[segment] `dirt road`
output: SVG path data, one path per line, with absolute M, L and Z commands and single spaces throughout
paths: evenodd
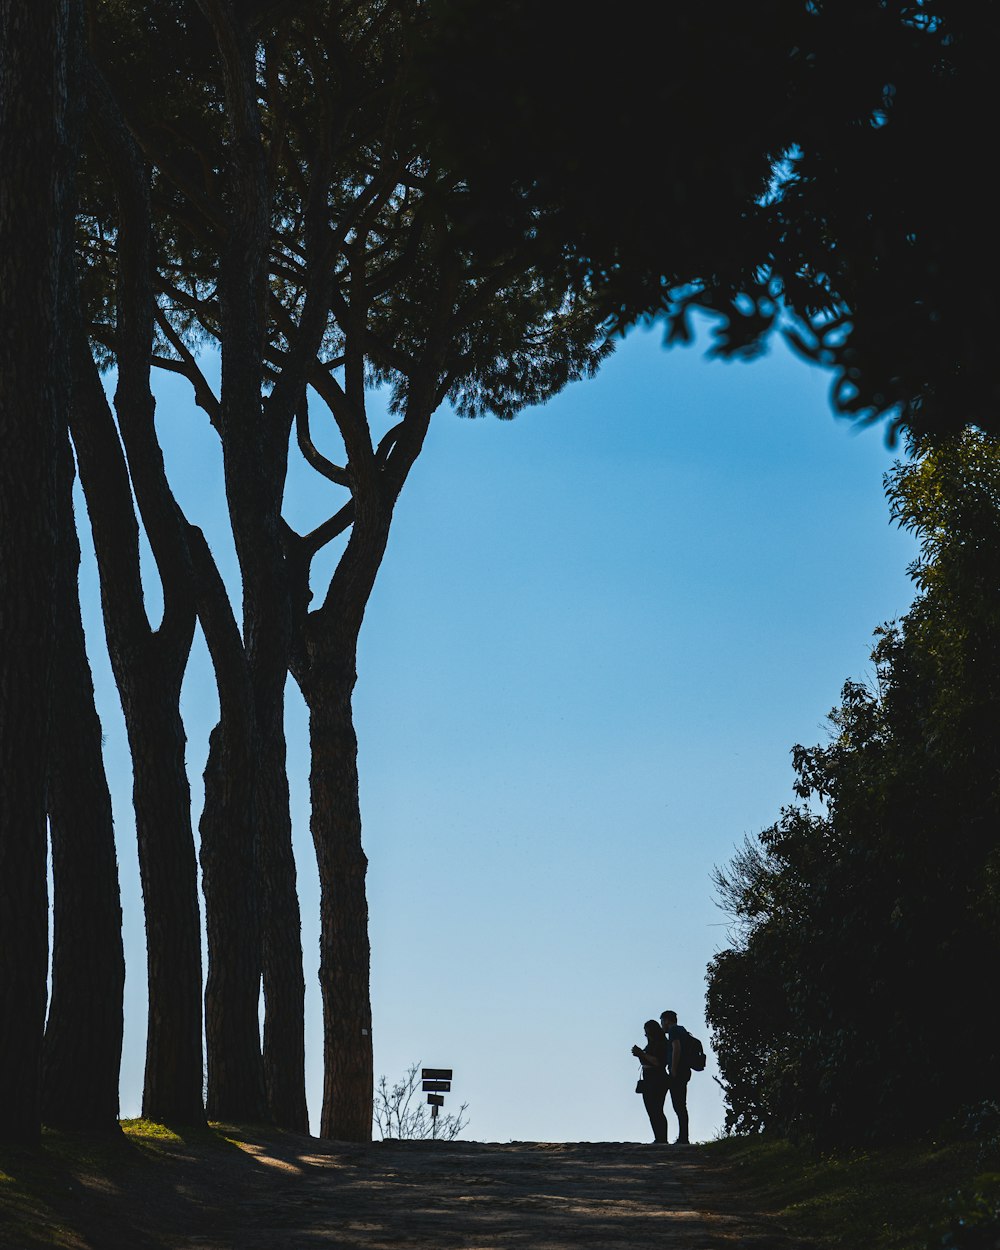
M 64 1246 L 76 1250 L 468 1250 L 792 1250 L 798 1246 L 760 1216 L 742 1210 L 723 1170 L 695 1147 L 688 1150 L 617 1143 L 381 1143 L 362 1148 L 287 1136 L 233 1134 L 228 1141 L 205 1144 L 176 1141 L 154 1157 L 125 1153 L 53 1178 L 50 1211 L 54 1239 L 27 1243 Z

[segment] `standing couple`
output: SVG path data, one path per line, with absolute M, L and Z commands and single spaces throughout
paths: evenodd
M 689 1131 L 687 1103 L 687 1088 L 692 1072 L 684 1057 L 682 1039 L 687 1030 L 678 1024 L 676 1011 L 663 1011 L 660 1016 L 660 1022 L 649 1020 L 644 1023 L 646 1047 L 632 1046 L 632 1053 L 642 1063 L 642 1080 L 637 1088 L 642 1094 L 644 1103 L 654 1135 L 654 1143 L 668 1144 L 668 1127 L 664 1107 L 666 1095 L 669 1090 L 673 1108 L 678 1121 L 678 1136 L 675 1145 L 689 1145 Z

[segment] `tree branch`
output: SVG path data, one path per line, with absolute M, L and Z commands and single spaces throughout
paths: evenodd
M 354 483 L 357 484 L 359 471 L 363 472 L 365 466 L 374 467 L 374 455 L 369 428 L 363 412 L 358 412 L 335 377 L 315 361 L 309 376 L 309 382 L 331 412 L 344 440 L 349 466 L 352 472 Z
M 319 452 L 312 440 L 309 425 L 308 402 L 304 396 L 296 414 L 296 432 L 298 445 L 306 461 L 318 472 L 336 485 L 349 488 L 350 480 L 347 470 L 335 465 Z
M 182 373 L 190 381 L 194 391 L 196 404 L 205 411 L 217 432 L 221 431 L 221 405 L 204 376 L 194 357 L 174 328 L 158 304 L 154 304 L 154 315 L 156 322 L 180 357 L 180 368 L 174 371 Z M 152 360 L 162 368 L 169 368 L 164 359 L 154 356 Z
M 376 465 L 380 470 L 384 468 L 395 445 L 404 430 L 405 422 L 400 422 L 391 428 L 380 441 L 376 450 Z
M 156 634 L 164 659 L 171 665 L 178 680 L 183 677 L 196 623 L 191 561 L 184 520 L 168 482 L 154 423 L 155 404 L 150 385 L 155 299 L 153 291 L 152 228 L 148 171 L 115 99 L 95 66 L 88 66 L 87 89 L 91 126 L 109 168 L 118 210 L 117 232 L 116 343 L 118 378 L 114 401 L 136 499 L 152 547 L 163 589 L 164 608 L 162 622 Z
M 167 280 L 161 273 L 157 275 L 157 282 L 160 292 L 169 296 L 173 302 L 193 313 L 204 330 L 218 341 L 220 337 L 218 326 L 220 311 L 218 302 L 211 300 L 201 300 L 196 296 L 180 289 Z M 214 321 L 206 318 L 206 313 L 214 314 Z
M 355 515 L 355 505 L 353 499 L 345 504 L 338 512 L 300 539 L 310 560 L 320 549 L 349 528 L 354 523 Z

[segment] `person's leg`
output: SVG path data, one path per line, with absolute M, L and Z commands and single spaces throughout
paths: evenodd
M 689 1144 L 689 1121 L 686 1100 L 688 1081 L 672 1078 L 670 1092 L 672 1105 L 678 1120 L 678 1133 L 677 1144 Z
M 666 1117 L 664 1111 L 664 1103 L 666 1095 L 666 1090 L 661 1088 L 657 1090 L 645 1089 L 642 1095 L 644 1104 L 654 1135 L 654 1142 L 663 1144 L 667 1142 L 668 1129 Z

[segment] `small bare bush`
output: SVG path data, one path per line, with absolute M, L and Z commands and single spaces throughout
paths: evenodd
M 373 1103 L 373 1123 L 383 1140 L 402 1140 L 435 1139 L 449 1141 L 456 1139 L 469 1122 L 466 1114 L 468 1103 L 463 1103 L 456 1112 L 432 1117 L 430 1108 L 422 1099 L 421 1066 L 419 1062 L 411 1065 L 402 1080 L 390 1086 L 384 1074 L 379 1078 Z

